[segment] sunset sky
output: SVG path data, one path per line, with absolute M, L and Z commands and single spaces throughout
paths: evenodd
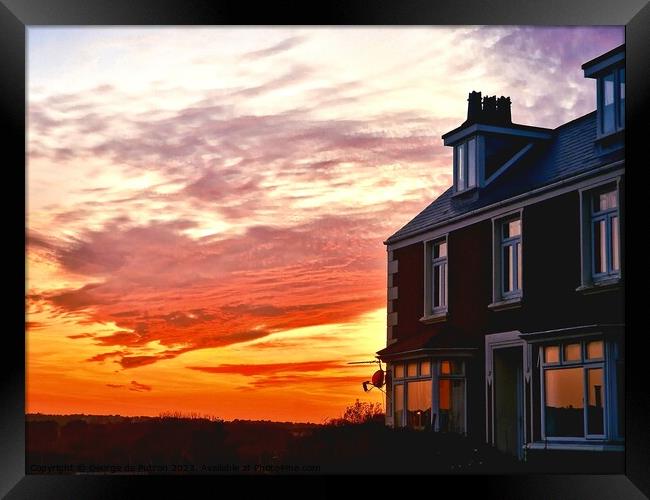
M 452 149 L 443 146 L 440 136 L 465 121 L 468 92 L 511 96 L 513 122 L 552 128 L 595 109 L 595 81 L 583 78 L 580 64 L 624 42 L 622 27 L 558 28 L 468 27 L 364 29 L 342 28 L 28 28 L 27 284 L 27 412 L 153 415 L 168 411 L 195 412 L 229 418 L 320 422 L 340 415 L 353 400 L 384 401 L 378 389 L 364 395 L 361 384 L 377 368 L 346 363 L 371 359 L 386 343 L 386 251 L 382 242 L 450 186 Z

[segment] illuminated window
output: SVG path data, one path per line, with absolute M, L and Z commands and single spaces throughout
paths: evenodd
M 506 297 L 519 294 L 521 289 L 521 222 L 519 218 L 513 219 L 502 222 L 502 231 L 501 250 L 502 262 L 501 284 L 503 296 Z
M 404 385 L 402 384 L 396 384 L 394 387 L 394 399 L 393 403 L 394 413 L 394 427 L 403 427 L 404 425 Z
M 582 211 L 582 232 L 581 237 L 582 255 L 581 290 L 588 289 L 596 285 L 605 285 L 617 282 L 621 275 L 621 231 L 620 194 L 616 181 L 596 188 L 590 188 L 580 191 Z
M 546 363 L 559 363 L 559 350 L 558 346 L 546 346 L 544 349 L 544 359 Z
M 604 357 L 603 352 L 603 340 L 593 341 L 587 343 L 587 348 L 586 352 L 587 354 L 587 359 L 601 359 Z
M 408 427 L 417 430 L 431 429 L 432 420 L 432 384 L 431 359 L 421 359 L 393 365 L 395 371 L 398 365 L 402 368 L 402 377 L 398 382 L 393 380 L 392 397 L 392 408 L 395 427 Z M 387 394 L 390 394 L 390 388 L 387 388 Z
M 564 349 L 564 361 L 568 362 L 575 361 L 581 361 L 581 343 L 573 343 L 571 344 L 565 344 Z
M 453 432 L 462 434 L 466 432 L 466 402 L 464 368 L 464 363 L 460 361 L 446 360 L 440 361 L 440 374 L 438 382 L 439 416 L 439 422 L 438 427 L 440 432 Z
M 427 380 L 421 380 L 408 382 L 407 387 L 407 423 L 408 427 L 418 430 L 430 429 L 431 425 L 432 401 L 432 379 Z
M 404 365 L 400 363 L 394 365 L 394 370 L 395 378 L 399 379 L 404 378 Z
M 591 221 L 592 237 L 592 273 L 595 280 L 605 277 L 618 274 L 620 269 L 620 246 L 618 204 L 616 188 L 594 192 L 591 197 L 592 203 Z
M 448 360 L 444 360 L 440 362 L 440 375 L 464 375 L 463 367 L 464 369 L 463 362 L 459 361 Z
M 447 245 L 446 238 L 433 243 L 431 255 L 432 258 L 431 265 L 432 272 L 431 281 L 432 312 L 445 310 L 447 306 Z
M 608 397 L 605 378 L 604 344 L 602 340 L 564 343 L 561 350 L 558 346 L 546 346 L 544 350 L 543 379 L 543 433 L 546 438 L 604 438 L 606 433 L 605 427 Z M 582 360 L 583 345 L 585 347 L 586 359 Z M 562 360 L 558 355 L 562 351 Z
M 493 264 L 494 275 L 493 294 L 493 306 L 503 301 L 510 301 L 522 298 L 523 280 L 522 243 L 522 221 L 521 212 L 502 218 L 493 220 L 494 255 Z

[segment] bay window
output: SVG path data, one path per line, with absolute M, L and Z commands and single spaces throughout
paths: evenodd
M 438 382 L 439 388 L 439 430 L 442 432 L 466 433 L 465 410 L 466 393 L 465 390 L 464 363 L 460 361 L 441 361 L 439 364 L 439 378 Z
M 466 433 L 466 390 L 464 362 L 452 360 L 432 360 L 427 358 L 418 360 L 393 363 L 393 372 L 402 374 L 402 378 L 395 376 L 392 381 L 392 402 L 394 427 L 407 427 L 417 430 L 429 430 L 434 429 L 444 432 Z
M 607 390 L 605 348 L 603 339 L 566 342 L 562 345 L 548 345 L 543 348 L 542 366 L 543 402 L 543 434 L 545 439 L 604 439 L 606 434 L 606 417 L 609 395 Z

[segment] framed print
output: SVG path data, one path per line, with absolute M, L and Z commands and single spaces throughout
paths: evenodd
M 10 256 L 26 265 L 12 265 L 8 338 L 1 437 L 6 461 L 0 492 L 8 497 L 135 496 L 134 483 L 176 488 L 169 476 L 191 476 L 193 483 L 268 477 L 321 479 L 323 490 L 336 495 L 330 475 L 384 476 L 384 481 L 415 474 L 458 488 L 477 480 L 488 497 L 545 498 L 550 494 L 596 498 L 641 498 L 649 493 L 647 410 L 639 337 L 629 301 L 635 263 L 633 189 L 640 185 L 641 118 L 647 109 L 648 6 L 642 2 L 534 5 L 470 1 L 433 7 L 422 1 L 370 8 L 355 2 L 329 6 L 247 9 L 224 3 L 17 2 L 2 0 L 3 103 L 11 184 L 25 184 L 24 197 L 8 195 Z M 23 315 L 18 306 L 14 289 L 24 290 Z

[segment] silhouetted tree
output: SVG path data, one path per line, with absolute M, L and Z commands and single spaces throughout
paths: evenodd
M 383 421 L 384 414 L 381 403 L 362 402 L 356 399 L 355 403 L 346 407 L 345 411 L 342 418 L 344 424 L 345 423 L 360 424 L 372 422 Z

